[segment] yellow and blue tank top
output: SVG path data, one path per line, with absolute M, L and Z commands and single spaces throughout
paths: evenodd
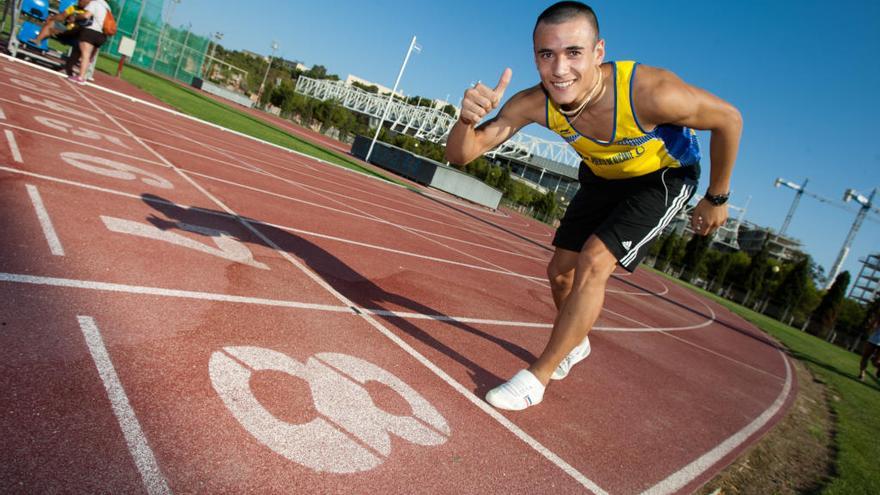
M 606 142 L 581 135 L 548 98 L 546 102 L 547 127 L 559 135 L 574 148 L 582 158 L 582 162 L 597 176 L 607 179 L 622 179 L 642 176 L 664 168 L 699 166 L 700 152 L 695 132 L 690 128 L 674 125 L 663 124 L 648 133 L 642 128 L 636 116 L 632 99 L 632 85 L 638 63 L 631 61 L 612 62 L 615 95 L 614 114 L 614 128 L 610 141 Z

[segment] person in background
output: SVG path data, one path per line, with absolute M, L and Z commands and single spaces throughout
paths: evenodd
M 858 376 L 859 380 L 864 380 L 865 373 L 868 366 L 868 362 L 872 361 L 876 369 L 876 377 L 880 380 L 880 352 L 877 351 L 880 350 L 880 322 L 875 322 L 875 328 L 868 340 L 864 344 L 862 356 L 860 363 L 860 368 Z
M 78 2 L 69 6 L 64 10 L 56 14 L 49 16 L 44 23 L 37 37 L 28 41 L 35 45 L 40 45 L 46 38 L 53 37 L 62 41 L 75 38 L 74 33 L 83 27 L 76 22 L 76 16 L 84 14 L 85 12 L 80 4 L 82 2 Z

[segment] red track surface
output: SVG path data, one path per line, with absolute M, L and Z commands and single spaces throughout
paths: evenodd
M 99 90 L 71 85 L 51 74 L 4 58 L 0 60 L 0 321 L 0 391 L 5 402 L 0 418 L 0 486 L 4 492 L 394 492 L 472 493 L 693 492 L 775 424 L 790 404 L 796 385 L 785 357 L 763 334 L 718 306 L 646 272 L 614 277 L 605 307 L 592 337 L 594 353 L 562 382 L 552 384 L 541 405 L 520 413 L 499 414 L 481 400 L 486 391 L 528 364 L 543 348 L 555 313 L 543 272 L 549 256 L 550 228 L 524 218 L 421 195 Z M 116 89 L 141 98 L 139 91 L 112 81 Z

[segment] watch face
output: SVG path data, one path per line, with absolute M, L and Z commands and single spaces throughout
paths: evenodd
M 707 194 L 706 197 L 712 204 L 718 206 L 722 205 L 726 203 L 728 199 L 728 195 L 715 195 Z

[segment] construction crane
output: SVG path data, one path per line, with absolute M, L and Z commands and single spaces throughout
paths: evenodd
M 830 288 L 841 269 L 851 247 L 852 243 L 866 216 L 870 212 L 880 212 L 878 208 L 873 205 L 873 200 L 879 188 L 876 188 L 866 197 L 853 189 L 847 189 L 843 197 L 844 203 L 854 199 L 860 206 L 855 220 L 832 268 L 827 279 L 826 288 Z
M 774 184 L 777 188 L 783 185 L 796 191 L 796 193 L 791 206 L 782 226 L 779 232 L 779 235 L 784 235 L 789 225 L 800 200 L 802 195 L 806 192 L 805 188 L 810 178 L 804 180 L 803 184 L 799 185 L 781 178 L 777 178 Z M 811 196 L 817 196 L 810 193 Z M 817 198 L 821 200 L 824 198 Z

